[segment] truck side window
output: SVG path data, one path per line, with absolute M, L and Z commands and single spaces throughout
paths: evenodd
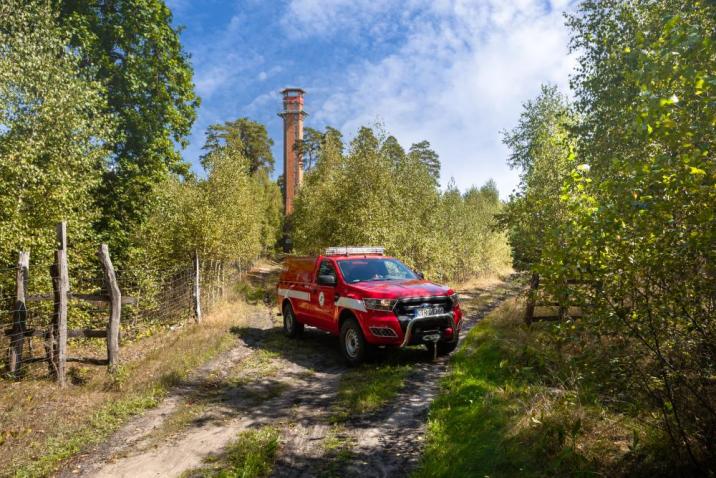
M 322 276 L 331 276 L 335 278 L 336 278 L 336 272 L 332 264 L 328 261 L 323 261 L 320 266 L 318 274 L 319 278 L 319 283 L 321 283 L 320 278 Z

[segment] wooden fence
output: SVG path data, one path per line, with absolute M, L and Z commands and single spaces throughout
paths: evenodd
M 567 279 L 562 285 L 563 293 L 561 298 L 557 300 L 550 295 L 540 296 L 540 275 L 532 272 L 529 288 L 525 312 L 525 323 L 528 325 L 536 321 L 560 321 L 570 317 L 573 318 L 582 317 L 584 310 L 584 304 L 576 303 L 572 300 L 574 295 L 569 288 L 584 287 L 597 291 L 599 288 L 599 284 L 593 281 L 578 279 Z M 546 314 L 538 314 L 536 310 L 538 306 L 543 309 L 548 309 Z
M 67 362 L 74 362 L 106 366 L 113 372 L 119 363 L 121 321 L 123 316 L 141 320 L 148 319 L 166 321 L 173 319 L 191 318 L 200 324 L 203 314 L 225 297 L 226 264 L 215 260 L 201 260 L 199 253 L 193 254 L 192 267 L 184 270 L 156 271 L 155 274 L 163 279 L 155 294 L 149 300 L 141 286 L 133 283 L 129 271 L 115 271 L 107 244 L 101 244 L 97 252 L 101 270 L 93 270 L 91 275 L 83 278 L 75 277 L 75 283 L 81 283 L 84 278 L 95 290 L 89 293 L 71 291 L 70 284 L 67 243 L 67 225 L 63 222 L 56 227 L 57 248 L 50 271 L 52 291 L 32 295 L 30 289 L 30 252 L 19 252 L 15 275 L 15 287 L 11 310 L 7 310 L 12 326 L 3 332 L 8 339 L 6 372 L 12 378 L 20 378 L 25 375 L 28 365 L 46 361 L 48 374 L 61 386 L 66 386 Z M 94 307 L 93 312 L 106 319 L 106 328 L 68 328 L 68 313 L 71 305 L 80 309 L 84 303 Z M 68 339 L 75 338 L 106 338 L 106 358 L 72 356 L 68 350 Z M 43 351 L 39 356 L 33 355 L 32 338 L 42 339 Z M 45 310 L 50 319 L 44 323 L 41 319 Z M 134 297 L 123 294 L 123 289 L 133 292 Z M 35 303 L 40 313 L 31 309 Z M 133 308 L 128 313 L 123 306 Z M 0 310 L 0 325 L 4 314 Z

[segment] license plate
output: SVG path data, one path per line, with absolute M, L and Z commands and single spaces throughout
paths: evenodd
M 427 307 L 423 308 L 415 309 L 415 318 L 421 318 L 439 315 L 443 315 L 444 311 L 443 307 Z

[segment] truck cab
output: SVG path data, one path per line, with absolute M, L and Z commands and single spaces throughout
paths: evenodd
M 383 248 L 371 247 L 328 248 L 324 255 L 305 257 L 288 257 L 284 262 L 277 289 L 277 296 L 284 322 L 284 333 L 290 337 L 296 337 L 302 333 L 305 326 L 317 327 L 339 337 L 342 354 L 350 365 L 363 361 L 369 349 L 376 346 L 404 347 L 410 345 L 423 344 L 435 354 L 447 354 L 454 350 L 457 345 L 462 322 L 462 315 L 457 294 L 451 289 L 428 281 L 397 259 L 384 255 Z

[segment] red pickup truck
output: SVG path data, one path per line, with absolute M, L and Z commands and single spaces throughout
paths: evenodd
M 329 248 L 324 255 L 313 257 L 288 257 L 284 262 L 277 289 L 278 302 L 283 316 L 284 333 L 291 338 L 301 334 L 305 325 L 317 327 L 340 337 L 341 352 L 350 365 L 362 362 L 371 346 L 403 346 L 423 344 L 434 354 L 448 354 L 456 348 L 462 323 L 462 317 L 457 294 L 449 288 L 429 282 L 398 260 L 384 255 L 382 248 Z

